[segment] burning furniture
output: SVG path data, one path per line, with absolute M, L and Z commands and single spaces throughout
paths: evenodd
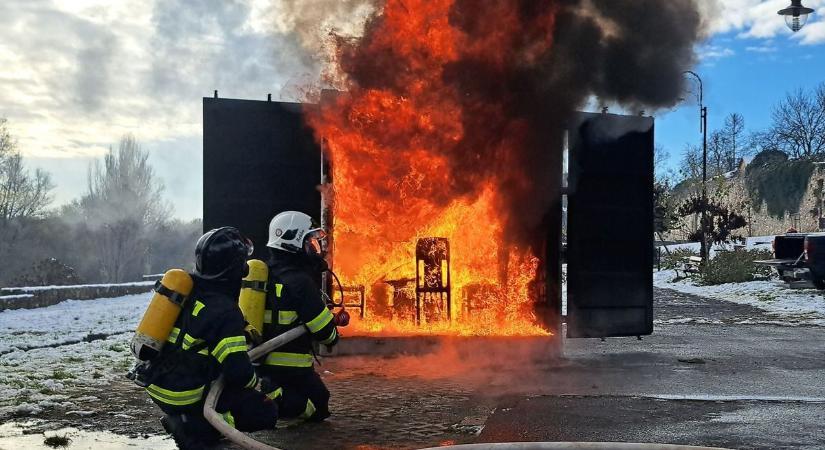
M 365 287 L 361 285 L 357 286 L 341 286 L 340 290 L 336 289 L 331 289 L 333 294 L 338 294 L 341 298 L 340 302 L 331 301 L 334 307 L 351 308 L 359 309 L 359 317 L 363 319 L 365 316 L 366 305 L 365 294 Z M 355 297 L 355 299 L 351 299 L 351 297 Z
M 416 300 L 415 304 L 416 314 L 416 324 L 421 324 L 423 319 L 428 322 L 434 319 L 452 320 L 451 284 L 450 279 L 450 251 L 449 242 L 446 238 L 436 237 L 426 237 L 418 240 L 416 246 Z
M 415 321 L 416 315 L 416 295 L 415 284 L 416 280 L 412 278 L 403 278 L 399 279 L 387 280 L 383 282 L 392 289 L 390 294 L 389 301 L 383 311 L 385 317 L 392 320 L 411 321 Z

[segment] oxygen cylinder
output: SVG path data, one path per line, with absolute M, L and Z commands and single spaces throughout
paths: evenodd
M 260 260 L 254 259 L 248 261 L 249 273 L 243 280 L 239 298 L 239 306 L 246 321 L 262 333 L 265 310 L 266 298 L 266 285 L 268 280 L 269 270 L 267 264 Z
M 170 334 L 179 315 L 186 297 L 191 293 L 193 286 L 193 281 L 191 277 L 186 271 L 179 269 L 171 269 L 165 273 L 160 281 L 156 283 L 153 296 L 143 317 L 137 328 L 131 343 L 131 349 L 134 356 L 143 361 L 149 360 L 158 355 Z

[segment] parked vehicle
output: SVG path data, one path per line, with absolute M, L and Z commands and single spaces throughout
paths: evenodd
M 801 281 L 806 280 L 812 282 L 818 289 L 825 289 L 825 233 L 788 233 L 775 236 L 773 243 L 774 259 L 757 261 L 754 263 L 772 266 L 776 269 L 781 279 L 787 282 Z

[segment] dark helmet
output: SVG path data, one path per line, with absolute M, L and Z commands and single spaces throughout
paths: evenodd
M 244 276 L 247 258 L 252 254 L 254 248 L 251 241 L 241 234 L 239 230 L 233 227 L 221 227 L 207 232 L 198 240 L 195 252 L 195 274 L 202 278 L 211 279 L 217 279 Z

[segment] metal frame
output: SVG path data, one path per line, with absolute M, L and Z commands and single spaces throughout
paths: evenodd
M 425 237 L 418 240 L 416 246 L 416 299 L 415 303 L 416 315 L 416 324 L 420 326 L 422 322 L 422 309 L 427 301 L 435 299 L 442 303 L 446 300 L 447 320 L 452 320 L 450 248 L 448 239 L 440 237 Z M 426 281 L 428 270 L 437 272 L 438 278 L 435 286 L 428 285 Z M 446 260 L 446 285 L 443 281 L 443 275 L 441 265 Z M 434 252 L 434 247 L 444 245 L 443 254 Z M 424 266 L 424 273 L 422 277 L 421 271 L 422 261 Z

